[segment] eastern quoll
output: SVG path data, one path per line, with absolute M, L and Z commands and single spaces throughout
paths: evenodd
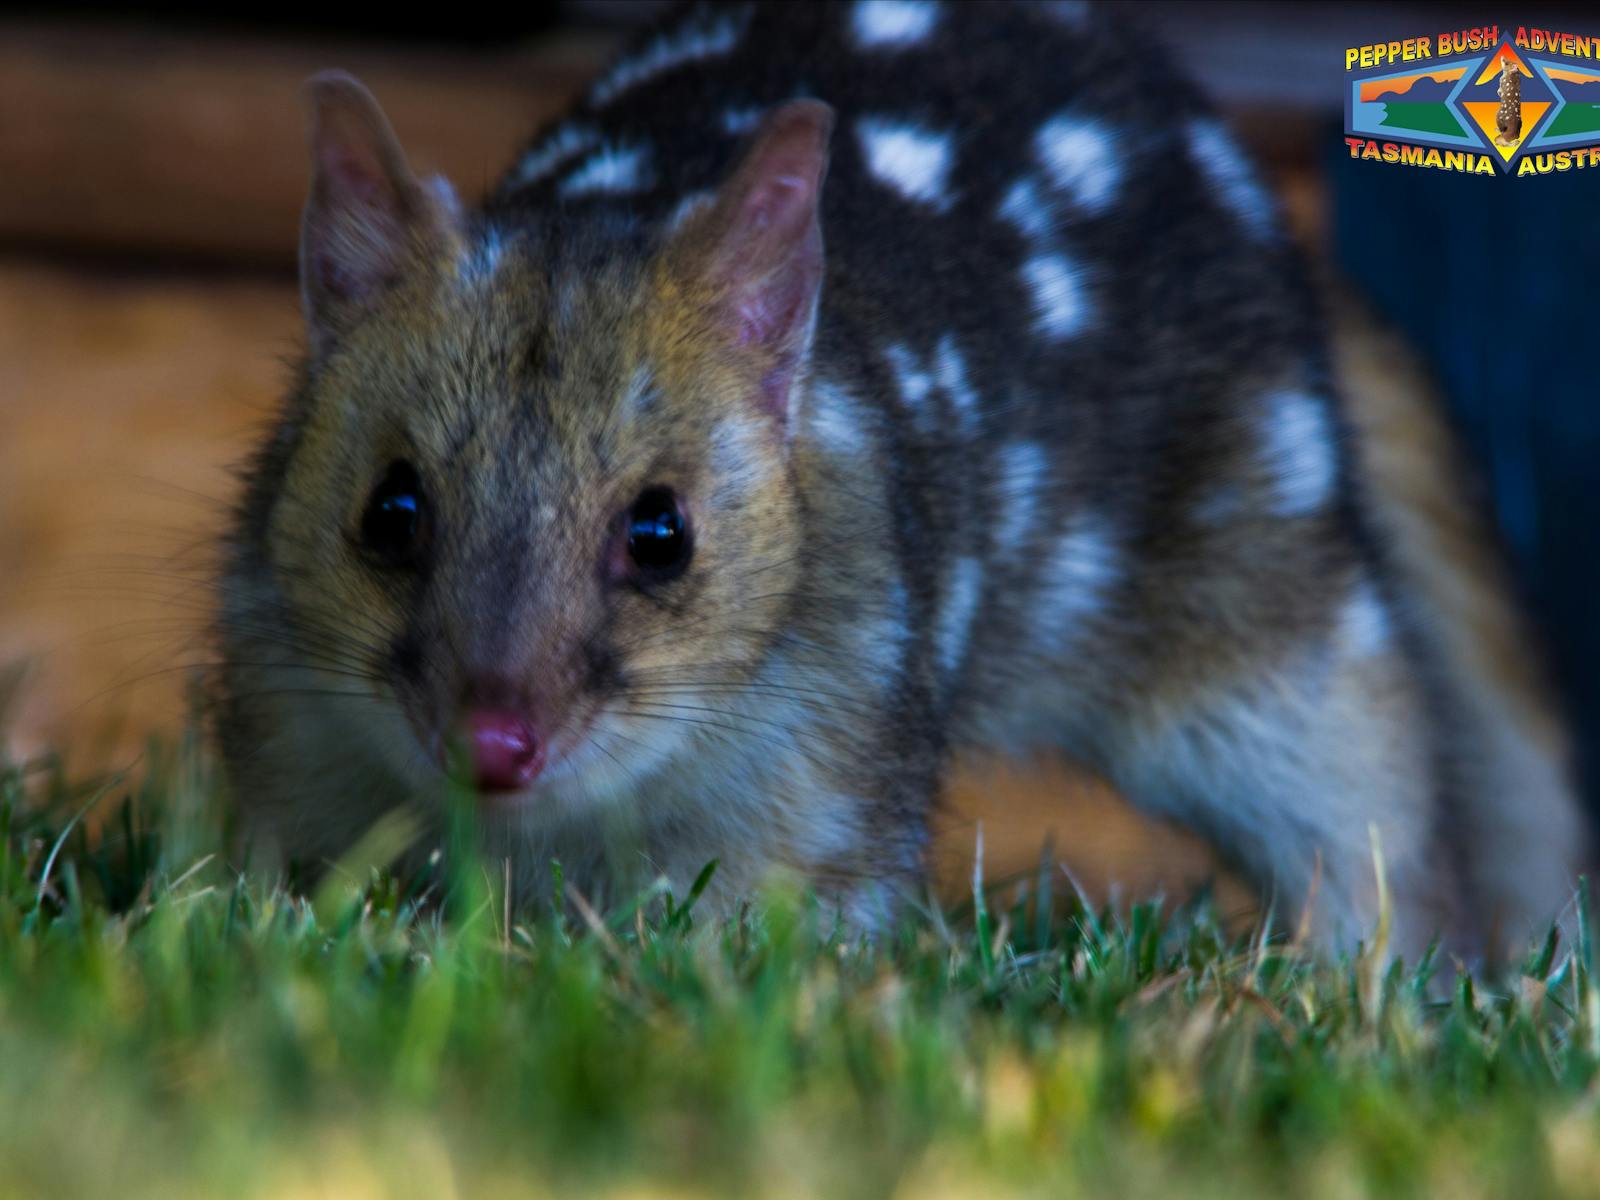
M 1431 445 L 1413 460 L 1381 418 L 1361 424 L 1336 385 L 1323 321 L 1259 176 L 1203 99 L 1114 17 L 1083 6 L 862 1 L 689 8 L 650 32 L 596 81 L 568 118 L 538 136 L 480 208 L 465 207 L 444 180 L 416 178 L 373 97 L 343 74 L 313 80 L 313 174 L 300 248 L 308 353 L 280 420 L 251 465 L 222 583 L 220 728 L 227 763 L 256 841 L 308 862 L 334 855 L 396 805 L 439 813 L 453 744 L 468 750 L 487 854 L 506 858 L 521 895 L 548 895 L 550 863 L 596 902 L 663 874 L 681 888 L 716 858 L 709 900 L 726 905 L 775 869 L 797 873 L 859 928 L 881 929 L 922 871 L 930 810 L 953 755 L 1064 753 L 1101 773 L 1139 806 L 1200 831 L 1293 917 L 1309 899 L 1324 944 L 1350 945 L 1379 910 L 1371 835 L 1378 835 L 1405 947 L 1441 930 L 1471 945 L 1497 920 L 1524 930 L 1562 907 L 1582 839 L 1557 722 L 1532 676 L 1499 572 Z
M 1496 143 L 1503 146 L 1514 146 L 1520 139 L 1522 131 L 1520 75 L 1520 65 L 1508 58 L 1501 61 L 1501 75 L 1496 89 L 1500 101 L 1496 117 L 1497 127 Z

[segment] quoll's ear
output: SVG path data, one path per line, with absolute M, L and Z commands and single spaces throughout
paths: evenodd
M 824 263 L 819 209 L 833 119 L 832 108 L 816 100 L 796 100 L 773 111 L 763 123 L 745 157 L 708 208 L 687 224 L 673 246 L 681 269 L 693 276 L 691 283 L 710 296 L 713 310 L 734 342 L 762 356 L 761 404 L 787 430 L 793 392 L 807 368 Z
M 312 182 L 302 221 L 300 259 L 303 305 L 314 351 L 321 349 L 346 326 L 365 304 L 400 275 L 409 257 L 443 247 L 457 223 L 457 202 L 443 179 L 424 184 L 412 172 L 392 128 L 372 94 L 356 78 L 342 72 L 325 72 L 310 79 Z

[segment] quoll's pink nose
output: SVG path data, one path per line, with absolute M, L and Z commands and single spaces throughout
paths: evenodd
M 477 787 L 484 792 L 503 792 L 520 790 L 532 782 L 545 764 L 545 745 L 530 721 L 518 713 L 500 710 L 479 710 L 471 713 L 466 720 Z

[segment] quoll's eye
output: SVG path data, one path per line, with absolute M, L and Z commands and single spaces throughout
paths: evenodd
M 663 486 L 646 489 L 638 498 L 627 516 L 627 553 L 633 565 L 649 579 L 662 580 L 678 575 L 687 565 L 692 553 L 692 541 L 687 521 L 673 492 Z
M 390 566 L 406 566 L 414 564 L 421 552 L 427 531 L 428 509 L 417 473 L 405 460 L 391 463 L 370 497 L 361 521 L 360 540 L 364 548 Z

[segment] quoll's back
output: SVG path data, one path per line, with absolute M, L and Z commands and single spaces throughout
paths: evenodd
M 536 139 L 480 211 L 466 212 L 445 185 L 415 180 L 370 96 L 345 77 L 320 81 L 303 254 L 310 351 L 302 380 L 252 475 L 226 589 L 223 739 L 256 825 L 295 854 L 329 853 L 399 802 L 435 811 L 453 736 L 468 747 L 489 842 L 535 895 L 553 858 L 592 895 L 662 871 L 682 886 L 715 857 L 719 897 L 740 896 L 776 867 L 798 871 L 865 927 L 881 926 L 921 869 L 928 809 L 952 753 L 1068 752 L 1106 775 L 1138 804 L 1191 825 L 1293 908 L 1313 892 L 1325 936 L 1356 937 L 1376 915 L 1370 834 L 1378 831 L 1410 939 L 1553 913 L 1576 823 L 1554 739 L 1516 741 L 1537 769 L 1513 810 L 1473 754 L 1475 710 L 1353 456 L 1316 311 L 1262 184 L 1215 116 L 1142 39 L 1089 7 L 860 1 L 846 5 L 719 5 L 685 10 L 622 55 L 570 117 Z M 1492 857 L 1477 833 L 1500 821 Z

